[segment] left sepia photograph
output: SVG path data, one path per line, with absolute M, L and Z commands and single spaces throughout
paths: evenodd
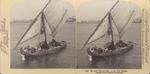
M 76 21 L 74 8 L 69 3 L 64 0 L 25 0 L 23 1 L 18 3 L 14 6 L 12 7 L 11 14 L 11 68 L 14 69 L 20 69 L 49 68 L 74 68 L 76 67 L 75 62 L 76 62 L 75 55 L 76 57 L 75 44 L 75 21 Z

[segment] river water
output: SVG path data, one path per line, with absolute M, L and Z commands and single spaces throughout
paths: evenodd
M 133 25 L 129 27 L 126 31 L 124 35 L 123 39 L 125 42 L 130 41 L 137 43 L 134 45 L 134 49 L 133 49 L 128 52 L 124 54 L 119 56 L 118 54 L 118 56 L 108 57 L 99 58 L 92 62 L 90 62 L 89 63 L 87 54 L 86 49 L 87 47 L 91 47 L 95 46 L 100 47 L 105 47 L 103 46 L 105 43 L 105 39 L 102 39 L 98 40 L 95 42 L 86 46 L 82 52 L 80 49 L 83 45 L 89 36 L 93 31 L 95 29 L 95 25 L 87 24 L 78 24 L 77 41 L 78 41 L 77 44 L 78 48 L 77 46 L 78 54 L 78 67 L 81 68 L 92 68 L 109 69 L 117 69 L 128 68 L 126 69 L 132 68 L 130 69 L 135 68 L 141 68 L 141 25 L 139 24 L 131 24 Z
M 103 69 L 125 69 L 125 68 L 130 69 L 137 69 L 141 68 L 141 62 L 142 64 L 141 57 L 141 25 L 137 23 L 138 24 L 134 24 L 134 23 L 127 29 L 125 34 L 123 38 L 126 41 L 132 41 L 136 43 L 134 46 L 134 49 L 128 52 L 123 55 L 112 57 L 108 57 L 100 58 L 92 62 L 90 62 L 89 63 L 87 54 L 86 49 L 81 51 L 82 50 L 80 50 L 84 43 L 87 39 L 91 33 L 94 29 L 96 25 L 86 24 L 80 24 L 74 25 L 77 23 L 71 22 L 67 22 L 57 35 L 56 38 L 58 41 L 63 40 L 68 42 L 67 47 L 67 48 L 57 54 L 52 55 L 48 56 L 44 56 L 33 58 L 27 61 L 22 61 L 21 58 L 20 54 L 18 51 L 18 50 L 13 49 L 16 44 L 28 27 L 29 25 L 29 23 L 12 23 L 11 26 L 11 68 L 24 69 L 28 69 L 47 68 L 54 68 L 58 69 L 62 68 L 80 69 L 94 68 Z M 101 40 L 94 43 L 85 47 L 85 48 L 91 46 L 98 44 L 103 44 L 104 42 L 105 41 Z M 103 45 L 99 45 L 100 48 Z

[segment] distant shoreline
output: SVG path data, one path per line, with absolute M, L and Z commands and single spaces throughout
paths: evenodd
M 93 20 L 95 21 L 91 20 L 88 20 L 90 21 L 83 20 L 85 21 L 77 21 L 78 24 L 96 24 L 100 21 Z M 11 23 L 29 23 L 33 21 L 34 20 L 15 20 L 13 21 L 9 22 Z
M 33 21 L 34 20 L 14 20 L 9 23 L 29 23 Z

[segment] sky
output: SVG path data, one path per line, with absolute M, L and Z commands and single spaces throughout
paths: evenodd
M 117 0 L 89 0 L 85 3 L 80 2 L 80 4 L 76 10 L 73 6 L 73 5 L 69 4 L 69 0 L 65 0 L 67 1 L 65 4 L 67 9 L 68 7 L 70 14 L 70 16 L 76 16 L 78 21 L 85 20 L 99 20 L 104 16 Z M 13 8 L 11 10 L 11 20 L 26 20 L 35 18 L 35 17 L 41 10 L 47 2 L 49 0 L 26 0 L 22 1 L 13 6 Z M 132 10 L 135 10 L 136 12 L 136 17 L 140 17 L 141 12 L 140 11 L 140 10 L 136 5 L 121 1 L 120 1 L 118 5 L 114 8 L 113 12 L 117 14 L 118 15 L 127 15 L 125 16 L 129 15 Z M 55 1 L 59 1 L 61 0 L 57 0 Z M 77 2 L 76 3 L 77 5 Z
M 109 10 L 117 1 L 118 0 L 94 0 L 92 1 L 87 3 L 81 6 L 77 11 L 78 14 L 77 15 L 78 20 L 84 20 L 82 19 L 89 20 L 101 20 L 104 16 Z M 135 11 L 135 15 L 136 17 L 140 17 L 141 15 L 141 11 L 139 7 L 133 4 L 127 2 L 121 1 L 115 6 L 115 7 L 112 11 L 112 15 L 116 15 L 117 18 L 123 18 L 125 20 L 124 18 L 129 15 L 130 15 L 133 10 Z
M 12 7 L 11 11 L 10 15 L 11 13 L 11 20 L 26 20 L 35 18 L 35 17 L 42 9 L 46 4 L 48 1 L 49 0 L 23 0 L 25 1 L 20 1 L 22 2 L 18 3 Z M 69 10 L 69 12 L 73 12 L 69 14 L 71 15 L 69 16 L 74 15 L 75 12 L 73 6 L 72 7 L 69 3 L 65 2 L 66 9 L 67 7 Z M 59 0 L 54 0 L 57 2 L 55 3 L 59 3 L 56 1 L 61 1 Z M 60 5 L 63 6 L 63 5 L 64 4 Z

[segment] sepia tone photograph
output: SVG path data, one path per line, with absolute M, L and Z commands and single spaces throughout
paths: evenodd
M 142 35 L 142 9 L 135 4 L 120 0 L 91 0 L 81 5 L 76 9 L 70 4 L 64 0 L 25 0 L 18 3 L 12 7 L 11 12 L 10 38 L 11 46 L 11 69 L 36 69 L 40 68 L 57 69 L 112 69 L 142 69 L 142 57 L 141 53 L 142 41 L 141 37 Z
M 142 11 L 139 7 L 134 4 L 120 0 L 93 0 L 85 4 L 80 6 L 80 7 L 77 11 L 77 38 L 77 48 L 78 52 L 77 63 L 77 67 L 80 69 L 88 69 L 86 68 L 95 69 L 141 69 L 142 67 L 141 44 L 141 40 L 142 18 Z
M 11 68 L 16 68 L 20 69 L 21 68 L 25 69 L 40 68 L 75 68 L 75 48 L 75 20 L 76 22 L 75 16 L 75 12 L 72 6 L 66 2 L 62 0 L 25 0 L 17 4 L 12 8 L 11 17 Z

